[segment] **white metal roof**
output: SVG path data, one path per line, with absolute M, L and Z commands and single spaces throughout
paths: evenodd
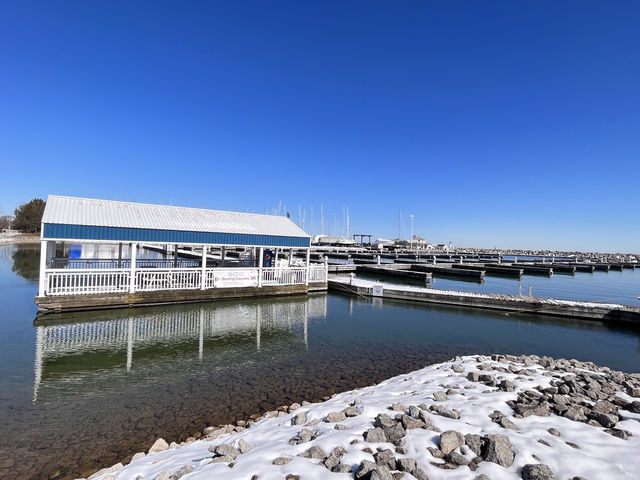
M 310 237 L 289 218 L 278 216 L 203 209 L 83 198 L 48 195 L 42 223 L 57 224 L 169 230 L 175 231 L 210 232 L 267 235 L 274 235 L 292 237 Z

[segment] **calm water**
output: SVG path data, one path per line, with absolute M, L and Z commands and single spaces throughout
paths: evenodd
M 0 478 L 73 478 L 112 464 L 150 446 L 157 437 L 180 441 L 209 425 L 226 422 L 304 399 L 316 400 L 336 392 L 368 384 L 464 353 L 532 353 L 588 360 L 630 372 L 640 372 L 640 331 L 593 322 L 567 321 L 529 315 L 507 315 L 459 308 L 440 308 L 400 303 L 363 301 L 336 295 L 318 295 L 254 301 L 216 303 L 121 310 L 52 316 L 34 323 L 38 249 L 28 246 L 0 246 Z M 640 272 L 626 271 L 574 276 L 533 277 L 535 294 L 570 297 L 602 300 L 609 297 L 634 300 L 640 290 Z M 494 291 L 487 288 L 517 288 L 517 281 L 488 277 L 485 285 L 437 279 L 434 287 Z

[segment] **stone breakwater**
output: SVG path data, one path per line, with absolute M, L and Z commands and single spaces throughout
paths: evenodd
M 322 478 L 380 480 L 446 478 L 480 480 L 496 479 L 559 480 L 640 478 L 640 375 L 618 372 L 586 362 L 533 356 L 494 355 L 463 357 L 387 380 L 377 385 L 336 395 L 324 402 L 295 404 L 231 425 L 206 428 L 202 439 L 191 438 L 179 445 L 158 439 L 147 453 L 139 452 L 126 467 L 119 464 L 91 475 L 90 480 L 165 480 L 217 478 L 264 480 L 269 479 L 318 479 Z

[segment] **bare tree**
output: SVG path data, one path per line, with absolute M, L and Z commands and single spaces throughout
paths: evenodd
M 9 229 L 11 229 L 13 225 L 14 217 L 10 215 L 3 215 L 5 216 L 0 216 L 0 230 Z

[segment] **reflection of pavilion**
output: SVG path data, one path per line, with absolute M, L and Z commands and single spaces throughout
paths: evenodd
M 215 342 L 227 337 L 252 335 L 255 339 L 255 350 L 260 351 L 265 331 L 291 331 L 293 327 L 301 327 L 301 338 L 306 348 L 308 341 L 308 318 L 326 318 L 327 296 L 320 294 L 301 298 L 294 298 L 248 303 L 215 303 L 186 306 L 182 308 L 140 310 L 132 312 L 115 311 L 121 317 L 113 318 L 114 310 L 106 313 L 111 318 L 80 322 L 60 323 L 59 316 L 55 324 L 43 323 L 37 326 L 35 364 L 34 402 L 37 398 L 47 361 L 64 357 L 73 362 L 75 356 L 100 352 L 112 353 L 126 350 L 126 371 L 131 373 L 135 350 L 164 349 L 168 346 L 198 341 L 198 359 L 202 361 L 207 341 Z M 78 369 L 91 369 L 91 365 L 77 363 Z

